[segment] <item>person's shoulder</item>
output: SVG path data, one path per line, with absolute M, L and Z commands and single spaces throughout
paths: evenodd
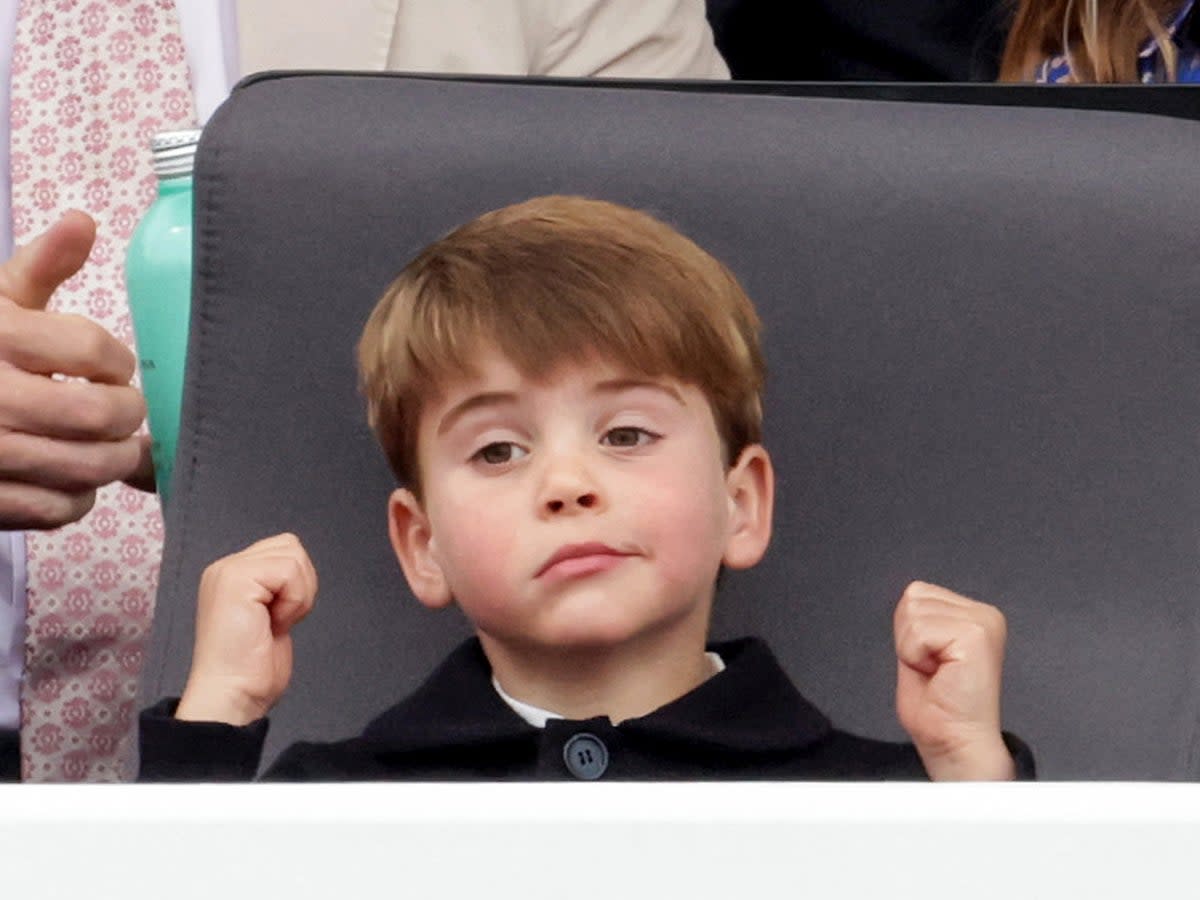
M 264 776 L 265 780 L 299 781 L 408 780 L 428 778 L 443 780 L 498 777 L 510 771 L 509 746 L 537 732 L 506 706 L 491 685 L 491 671 L 478 640 L 473 637 L 456 647 L 413 692 L 374 718 L 358 736 L 329 742 L 299 742 L 287 747 Z
M 869 738 L 839 729 L 810 701 L 802 695 L 763 639 L 752 637 L 710 645 L 727 665 L 723 690 L 729 694 L 724 705 L 736 710 L 735 719 L 745 720 L 746 730 L 754 735 L 755 747 L 770 756 L 765 769 L 787 778 L 847 780 L 923 780 L 928 777 L 913 744 Z M 736 697 L 741 703 L 727 702 Z

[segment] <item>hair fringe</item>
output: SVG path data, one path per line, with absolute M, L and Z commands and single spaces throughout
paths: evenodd
M 400 483 L 420 492 L 417 435 L 422 408 L 451 382 L 477 374 L 476 363 L 488 350 L 498 353 L 528 378 L 542 379 L 568 363 L 597 359 L 640 374 L 676 378 L 699 387 L 709 402 L 729 463 L 748 445 L 761 442 L 764 366 L 759 343 L 761 324 L 752 304 L 731 270 L 680 232 L 648 214 L 611 203 L 578 197 L 546 196 L 487 213 L 458 228 L 421 252 L 388 287 L 369 318 L 359 342 L 360 388 L 367 400 L 368 418 Z

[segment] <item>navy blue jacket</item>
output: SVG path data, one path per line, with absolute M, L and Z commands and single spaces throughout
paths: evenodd
M 477 639 L 461 644 L 414 693 L 376 718 L 358 737 L 333 743 L 299 743 L 287 748 L 265 774 L 267 780 L 302 781 L 388 780 L 548 780 L 597 777 L 607 780 L 844 780 L 923 779 L 927 777 L 913 745 L 860 738 L 839 730 L 797 691 L 762 640 L 746 639 L 712 645 L 727 668 L 684 696 L 647 715 L 614 725 L 606 718 L 550 721 L 544 730 L 531 726 L 514 713 L 492 688 L 490 668 Z M 167 700 L 144 712 L 141 718 L 141 779 L 146 781 L 249 780 L 255 776 L 268 726 L 265 719 L 240 728 L 217 723 L 180 722 L 172 718 L 175 701 Z M 1005 735 L 1022 778 L 1034 777 L 1033 758 L 1021 741 Z M 578 751 L 573 762 L 568 745 Z

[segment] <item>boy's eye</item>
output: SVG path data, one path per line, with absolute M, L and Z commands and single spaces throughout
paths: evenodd
M 602 437 L 602 443 L 609 446 L 626 448 L 647 445 L 660 436 L 643 428 L 631 426 L 611 428 Z
M 507 463 L 520 458 L 526 454 L 525 450 L 512 442 L 506 441 L 496 441 L 488 444 L 477 451 L 472 458 L 490 465 L 497 465 Z

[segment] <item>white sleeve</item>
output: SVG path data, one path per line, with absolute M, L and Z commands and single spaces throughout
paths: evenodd
M 23 532 L 0 532 L 0 729 L 16 729 L 19 724 L 19 696 L 24 657 L 25 614 L 24 539 Z M 0 0 L 0 258 L 7 259 L 13 250 L 12 236 L 9 116 L 12 50 L 19 0 Z
M 200 124 L 205 123 L 215 109 L 228 95 L 230 89 L 237 80 L 239 67 L 236 0 L 175 0 L 191 76 L 194 97 Z
M 25 542 L 23 532 L 0 532 L 0 729 L 17 729 L 20 721 L 19 701 L 24 661 L 25 617 L 26 608 L 25 597 Z

